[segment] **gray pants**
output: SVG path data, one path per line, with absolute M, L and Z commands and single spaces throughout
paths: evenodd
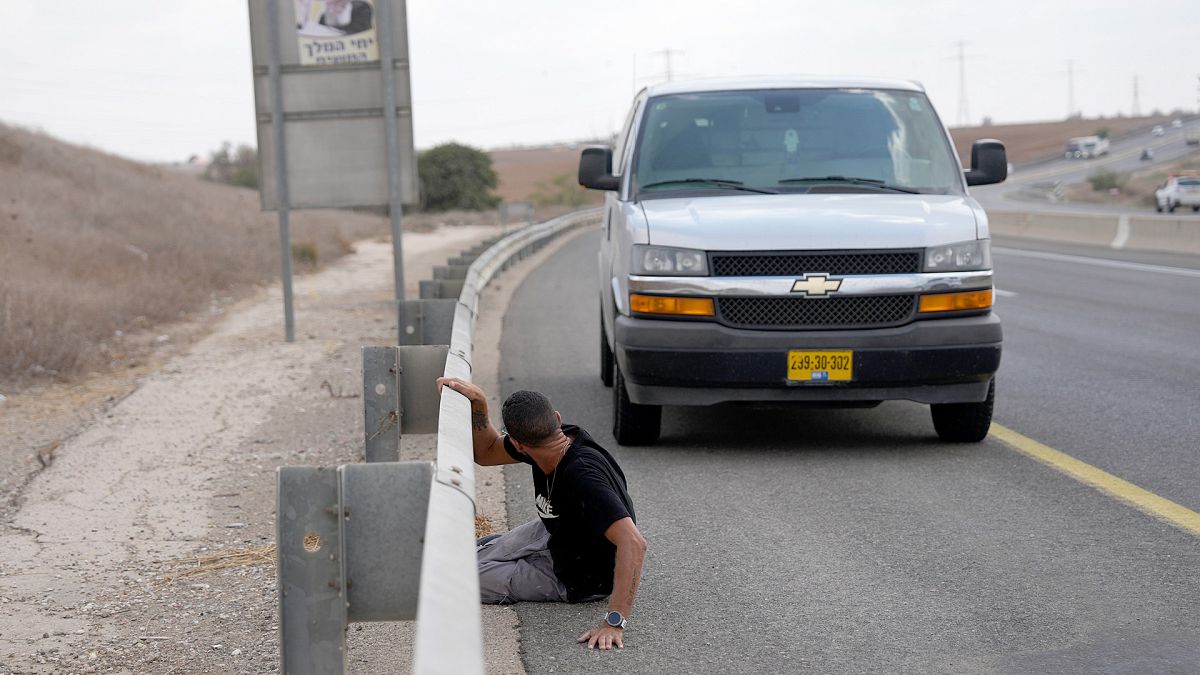
M 507 604 L 523 601 L 547 602 L 552 601 L 567 601 L 567 590 L 554 573 L 553 563 L 548 547 L 549 533 L 538 518 L 528 522 L 477 548 L 482 603 L 488 604 Z

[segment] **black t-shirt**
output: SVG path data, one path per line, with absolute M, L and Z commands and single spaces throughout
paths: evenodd
M 626 517 L 636 519 L 625 476 L 611 455 L 582 429 L 573 425 L 562 425 L 562 431 L 574 440 L 552 473 L 546 476 L 532 459 L 518 452 L 506 435 L 503 440 L 505 449 L 514 459 L 531 465 L 535 491 L 535 501 L 540 518 L 550 534 L 549 547 L 556 573 L 568 590 L 568 599 L 573 602 L 598 595 L 609 595 L 612 591 L 616 548 L 605 536 L 605 532 L 613 523 Z

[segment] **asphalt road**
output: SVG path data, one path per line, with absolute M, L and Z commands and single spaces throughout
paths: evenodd
M 546 391 L 568 422 L 580 424 L 613 451 L 626 472 L 649 549 L 643 582 L 622 653 L 590 652 L 573 643 L 578 633 L 597 623 L 606 605 L 519 604 L 523 657 L 529 672 L 1200 672 L 1200 540 L 1019 453 L 993 437 L 978 445 L 939 444 L 924 406 L 896 401 L 870 410 L 824 411 L 738 407 L 666 408 L 662 442 L 650 448 L 619 448 L 610 436 L 611 393 L 598 379 L 594 232 L 573 240 L 522 284 L 508 309 L 501 346 L 503 394 L 526 387 Z M 1200 508 L 1200 424 L 1197 420 L 1200 277 L 1042 258 L 1000 250 L 995 255 L 1007 343 L 998 382 L 997 422 L 1194 509 Z M 528 467 L 508 468 L 510 522 L 535 517 Z
M 1164 124 L 1164 136 L 1155 138 L 1149 131 L 1112 141 L 1109 155 L 1094 159 L 1058 159 L 1027 168 L 1018 168 L 1004 183 L 972 188 L 972 195 L 988 209 L 1003 210 L 1029 210 L 1031 202 L 1023 192 L 1034 185 L 1052 186 L 1056 181 L 1068 184 L 1081 182 L 1101 167 L 1116 172 L 1136 172 L 1175 162 L 1189 155 L 1200 152 L 1200 147 L 1186 145 L 1184 138 L 1185 129 L 1200 128 L 1200 118 L 1185 121 L 1180 129 Z M 1070 203 L 1052 203 L 1041 200 L 1032 201 L 1038 210 L 1058 210 L 1084 212 L 1131 212 L 1128 207 Z M 1143 148 L 1151 148 L 1154 154 L 1154 161 L 1141 161 L 1140 156 Z M 1132 211 L 1144 215 L 1154 215 L 1153 209 L 1141 209 Z M 1175 216 L 1190 215 L 1176 212 Z

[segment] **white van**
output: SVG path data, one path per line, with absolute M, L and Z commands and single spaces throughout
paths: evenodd
M 992 268 L 987 217 L 966 186 L 1004 181 L 1007 168 L 1005 147 L 992 139 L 974 143 L 971 170 L 963 172 L 948 134 L 920 85 L 907 81 L 805 78 L 716 80 L 658 85 L 639 92 L 614 146 L 585 148 L 579 168 L 579 184 L 607 192 L 599 259 L 601 379 L 614 388 L 614 435 L 622 445 L 653 444 L 659 437 L 662 405 L 700 406 L 732 401 L 865 406 L 896 398 L 931 404 L 934 427 L 943 440 L 972 443 L 987 436 L 1002 345 L 1000 320 L 992 311 Z

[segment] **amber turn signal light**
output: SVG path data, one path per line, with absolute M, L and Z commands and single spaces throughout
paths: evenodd
M 635 313 L 687 316 L 715 316 L 714 305 L 712 298 L 652 296 L 636 294 L 630 294 L 630 308 Z
M 993 293 L 992 289 L 941 294 L 925 295 L 921 296 L 919 304 L 919 312 L 924 313 L 986 309 L 991 307 L 993 303 Z

